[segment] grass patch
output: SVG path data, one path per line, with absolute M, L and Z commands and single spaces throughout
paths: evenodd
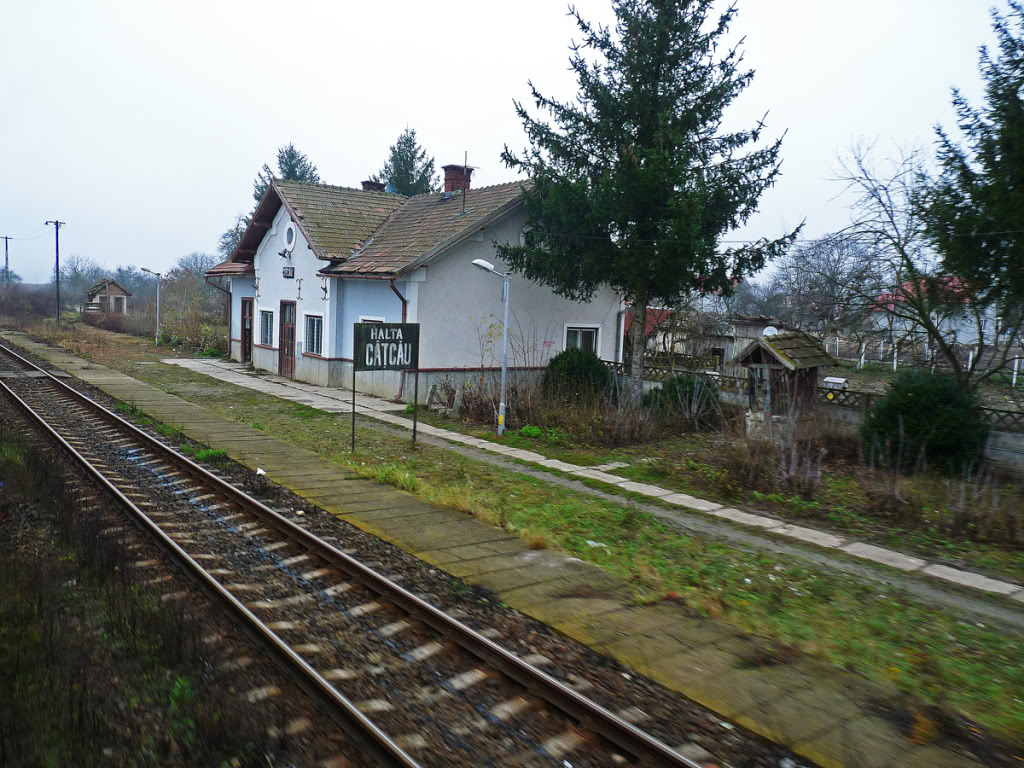
M 194 457 L 197 461 L 214 462 L 221 462 L 228 458 L 226 450 L 221 448 L 203 448 L 194 452 Z
M 153 427 L 156 432 L 161 435 L 166 437 L 173 438 L 179 437 L 181 434 L 180 430 L 168 424 L 162 423 L 156 423 Z

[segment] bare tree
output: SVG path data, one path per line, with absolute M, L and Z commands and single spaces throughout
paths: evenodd
M 1024 307 L 999 307 L 984 300 L 965 277 L 943 271 L 925 236 L 925 222 L 921 214 L 918 184 L 924 177 L 919 153 L 910 153 L 874 167 L 870 147 L 860 147 L 843 164 L 843 181 L 860 197 L 853 207 L 853 223 L 838 236 L 870 256 L 870 269 L 846 277 L 839 275 L 830 278 L 845 295 L 850 306 L 859 311 L 869 309 L 886 317 L 883 327 L 896 337 L 922 336 L 934 355 L 940 356 L 961 388 L 970 389 L 1007 367 L 1012 347 L 1019 345 L 1024 324 Z M 955 328 L 973 327 L 976 351 L 966 362 L 957 351 Z
M 92 258 L 76 254 L 72 254 L 62 259 L 61 267 L 61 277 L 63 292 L 68 298 L 69 302 L 76 304 L 84 300 L 86 291 L 100 280 L 107 276 L 107 271 Z

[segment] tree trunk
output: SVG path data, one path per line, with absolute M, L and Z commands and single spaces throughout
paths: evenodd
M 630 333 L 631 348 L 632 352 L 630 364 L 630 398 L 636 401 L 640 399 L 642 392 L 642 382 L 644 366 L 644 357 L 646 350 L 646 334 L 647 302 L 646 295 L 637 294 L 634 299 L 631 309 L 632 315 Z

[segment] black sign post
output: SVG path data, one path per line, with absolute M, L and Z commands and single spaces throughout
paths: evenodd
M 413 444 L 415 444 L 417 421 L 419 329 L 419 323 L 355 323 L 353 333 L 354 344 L 353 352 L 352 415 L 352 451 L 355 452 L 355 375 L 357 371 L 415 371 L 415 382 L 413 412 Z

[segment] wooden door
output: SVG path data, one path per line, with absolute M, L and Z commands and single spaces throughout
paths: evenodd
M 248 363 L 252 361 L 253 329 L 253 310 L 254 302 L 252 298 L 242 298 L 241 303 L 241 362 Z
M 282 301 L 280 305 L 279 365 L 279 374 L 288 378 L 294 378 L 294 373 L 296 341 L 295 334 L 296 312 L 296 305 L 294 301 Z

